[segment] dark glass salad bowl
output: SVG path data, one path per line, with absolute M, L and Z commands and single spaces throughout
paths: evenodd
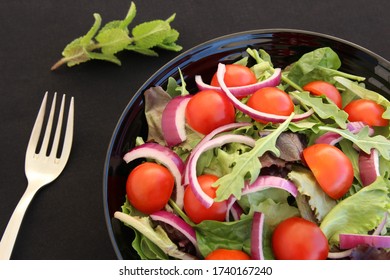
M 147 136 L 147 126 L 144 114 L 144 101 L 143 92 L 153 86 L 160 86 L 166 88 L 169 76 L 180 81 L 179 67 L 187 84 L 187 89 L 191 92 L 196 92 L 197 88 L 194 79 L 195 75 L 201 74 L 205 81 L 209 81 L 216 70 L 218 63 L 230 64 L 241 58 L 247 48 L 262 49 L 269 53 L 275 66 L 282 68 L 297 60 L 300 56 L 317 48 L 324 47 L 331 47 L 340 57 L 342 64 L 341 71 L 366 77 L 366 86 L 389 99 L 390 95 L 390 62 L 378 55 L 362 47 L 347 41 L 327 35 L 306 31 L 286 29 L 269 29 L 265 30 L 255 30 L 233 34 L 214 39 L 197 46 L 181 54 L 160 69 L 142 85 L 129 102 L 121 116 L 113 133 L 108 149 L 105 162 L 103 178 L 103 199 L 106 223 L 113 246 L 118 259 L 139 259 L 131 244 L 135 234 L 120 221 L 113 217 L 115 211 L 120 211 L 125 199 L 125 186 L 127 177 L 133 166 L 124 162 L 123 155 L 134 146 L 136 136 Z

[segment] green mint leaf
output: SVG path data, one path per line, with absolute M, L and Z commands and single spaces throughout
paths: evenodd
M 94 36 L 95 36 L 99 29 L 101 25 L 101 20 L 102 22 L 101 16 L 97 13 L 94 14 L 95 21 L 93 25 L 89 31 L 88 30 L 87 34 L 82 37 L 81 38 L 81 45 L 86 46 L 90 44 Z
M 78 38 L 74 40 L 65 47 L 62 53 L 63 58 L 56 62 L 51 68 L 52 71 L 57 68 L 66 63 L 70 67 L 90 60 L 91 58 L 89 54 L 89 50 L 93 47 L 93 43 L 92 39 L 95 35 L 100 27 L 101 23 L 101 16 L 96 13 L 94 15 L 95 21 L 93 25 L 87 33 L 87 34 Z
M 336 133 L 340 135 L 344 138 L 350 141 L 356 145 L 362 150 L 369 155 L 371 149 L 377 149 L 380 154 L 387 160 L 390 160 L 390 140 L 381 135 L 369 136 L 369 129 L 366 125 L 359 133 L 355 134 L 346 129 L 346 130 L 339 129 L 326 126 L 320 126 L 319 129 L 323 131 L 331 131 Z
M 127 14 L 124 20 L 122 20 L 119 27 L 123 29 L 127 29 L 128 25 L 132 22 L 136 15 L 136 7 L 134 3 L 135 2 L 132 2 L 129 9 Z
M 126 48 L 126 50 L 128 50 L 136 52 L 140 54 L 146 55 L 147 56 L 151 56 L 158 57 L 158 53 L 155 51 L 151 49 L 147 49 L 133 45 L 128 45 Z
M 87 61 L 91 59 L 88 52 L 85 46 L 82 45 L 82 37 L 81 37 L 77 39 L 76 39 L 66 46 L 62 54 L 63 54 L 64 58 L 55 64 L 52 68 L 56 67 L 56 64 L 61 63 L 66 63 L 70 67 Z
M 165 20 L 168 24 L 174 21 L 174 20 L 176 16 L 175 12 L 174 14 L 172 14 L 169 18 Z
M 299 92 L 293 91 L 295 92 L 290 92 L 291 95 L 304 105 L 309 107 L 313 109 L 318 116 L 322 119 L 326 120 L 327 119 L 333 119 L 340 128 L 346 128 L 346 122 L 349 115 L 344 111 L 339 109 L 333 102 L 324 103 L 324 98 L 311 95 L 306 91 Z
M 89 55 L 91 59 L 101 60 L 111 62 L 116 64 L 120 66 L 121 64 L 120 60 L 113 54 L 107 54 L 91 52 L 90 51 Z
M 228 199 L 233 194 L 239 200 L 241 196 L 241 191 L 245 184 L 245 181 L 249 179 L 249 182 L 253 182 L 258 176 L 261 168 L 261 164 L 259 159 L 265 152 L 269 151 L 279 156 L 280 152 L 276 146 L 277 139 L 282 132 L 286 130 L 294 114 L 292 114 L 287 120 L 278 126 L 278 128 L 268 135 L 257 140 L 253 149 L 248 152 L 241 154 L 236 160 L 231 172 L 220 178 L 214 183 L 214 186 L 219 186 L 216 192 L 216 201 L 222 201 Z
M 128 31 L 123 29 L 117 28 L 107 28 L 99 32 L 99 33 L 96 37 L 99 47 L 101 47 L 101 52 L 105 54 L 114 54 L 123 50 L 132 42 L 131 38 L 128 35 Z
M 175 43 L 178 39 L 179 37 L 179 33 L 178 31 L 174 29 L 170 29 L 162 43 L 158 44 L 157 43 L 157 47 L 163 49 L 177 52 L 182 50 L 182 46 L 178 45 Z
M 134 43 L 137 47 L 147 49 L 152 48 L 162 43 L 169 33 L 170 28 L 169 24 L 165 21 L 161 20 L 156 20 L 148 22 L 142 23 L 133 28 L 132 32 Z

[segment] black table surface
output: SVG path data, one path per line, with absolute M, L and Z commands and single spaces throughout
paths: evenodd
M 35 197 L 26 214 L 12 255 L 13 259 L 63 260 L 116 259 L 105 224 L 103 208 L 102 182 L 104 162 L 111 135 L 123 110 L 136 90 L 155 72 L 178 54 L 173 52 L 160 52 L 160 57 L 148 57 L 129 52 L 119 54 L 123 66 L 98 61 L 90 62 L 71 68 L 63 67 L 55 71 L 50 70 L 51 65 L 59 58 L 65 45 L 75 38 L 85 34 L 94 21 L 93 13 L 98 12 L 105 22 L 124 17 L 130 4 L 130 0 L 68 0 L 64 1 L 46 0 L 35 1 L 16 0 L 12 1 L 0 1 L 0 129 L 1 133 L 0 142 L 1 151 L 0 172 L 0 236 L 4 230 L 8 221 L 27 184 L 24 172 L 24 161 L 26 148 L 33 124 L 44 92 L 65 94 L 75 97 L 75 123 L 74 140 L 70 159 L 64 171 L 56 181 L 42 189 Z M 180 32 L 178 44 L 182 45 L 184 51 L 213 38 L 236 32 L 259 29 L 282 28 L 309 30 L 339 37 L 364 47 L 389 60 L 390 56 L 389 40 L 390 36 L 389 19 L 390 1 L 338 0 L 317 1 L 309 0 L 292 1 L 284 0 L 263 1 L 253 0 L 238 1 L 228 0 L 202 0 L 172 1 L 143 0 L 136 1 L 137 15 L 130 27 L 145 21 L 168 18 L 171 14 L 176 13 L 172 26 Z

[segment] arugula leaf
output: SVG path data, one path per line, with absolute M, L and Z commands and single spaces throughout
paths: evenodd
M 342 110 L 339 109 L 333 102 L 325 103 L 323 98 L 321 97 L 310 95 L 310 93 L 306 91 L 299 92 L 295 91 L 289 93 L 300 102 L 305 105 L 313 109 L 318 116 L 322 119 L 333 119 L 340 128 L 346 128 L 346 123 L 348 116 L 348 114 Z
M 375 148 L 386 160 L 390 160 L 390 140 L 381 135 L 369 136 L 369 129 L 367 126 L 362 129 L 356 134 L 354 134 L 348 130 L 344 130 L 336 128 L 325 126 L 320 126 L 319 129 L 323 131 L 331 131 L 337 133 L 346 139 L 350 140 L 350 141 L 358 146 L 362 150 L 369 155 L 371 149 Z
M 262 49 L 257 50 L 248 48 L 246 51 L 256 62 L 256 64 L 251 67 L 251 69 L 254 73 L 258 81 L 266 80 L 267 79 L 273 74 L 274 70 L 270 55 L 265 51 Z
M 215 186 L 219 186 L 216 192 L 216 201 L 222 201 L 227 199 L 233 194 L 238 200 L 241 196 L 241 191 L 244 186 L 246 179 L 252 182 L 259 176 L 261 165 L 259 158 L 261 156 L 268 151 L 272 152 L 279 157 L 280 153 L 276 146 L 276 141 L 278 137 L 288 126 L 294 115 L 293 113 L 289 118 L 278 126 L 278 128 L 268 135 L 257 140 L 253 149 L 238 156 L 230 173 L 225 175 L 217 180 L 213 185 Z
M 361 86 L 355 82 L 349 80 L 343 77 L 337 76 L 333 78 L 343 86 L 351 92 L 356 95 L 363 99 L 366 99 L 371 100 L 385 107 L 386 111 L 383 113 L 382 117 L 386 119 L 390 119 L 390 101 L 388 100 L 383 96 L 379 94 L 374 91 L 369 90 Z
M 381 222 L 386 212 L 390 211 L 390 201 L 389 190 L 382 177 L 378 177 L 376 181 L 370 185 L 363 188 L 356 193 L 340 201 L 324 218 L 320 226 L 321 229 L 329 241 L 330 245 L 337 245 L 339 241 L 339 233 L 345 233 L 366 234 L 377 227 Z
M 178 31 L 171 28 L 170 23 L 175 19 L 175 13 L 166 20 L 155 20 L 139 24 L 132 29 L 132 37 L 130 36 L 128 26 L 132 22 L 136 15 L 136 8 L 134 3 L 132 2 L 126 16 L 123 20 L 116 20 L 109 22 L 99 31 L 101 23 L 101 16 L 96 13 L 94 15 L 95 21 L 92 27 L 85 35 L 74 40 L 65 47 L 62 53 L 63 57 L 52 66 L 50 70 L 54 70 L 66 63 L 70 67 L 94 59 L 103 60 L 121 65 L 120 61 L 115 55 L 116 53 L 127 50 L 150 56 L 159 56 L 153 48 L 159 48 L 171 51 L 179 51 L 183 48 L 175 43 L 180 35 Z

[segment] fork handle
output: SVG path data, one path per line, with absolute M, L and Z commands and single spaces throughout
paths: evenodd
M 38 189 L 33 187 L 29 185 L 18 203 L 8 223 L 4 233 L 0 242 L 0 260 L 9 260 L 11 256 L 14 245 L 22 222 L 27 209 L 29 205 L 36 193 Z

